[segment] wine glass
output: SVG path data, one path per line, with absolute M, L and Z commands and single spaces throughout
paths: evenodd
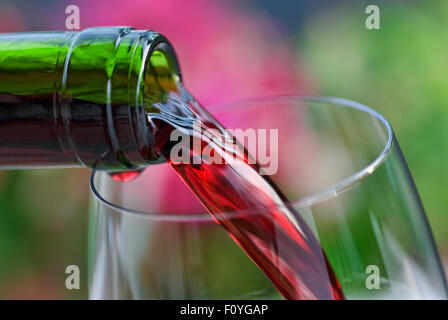
M 446 299 L 448 290 L 444 273 L 424 210 L 405 160 L 390 125 L 383 116 L 361 104 L 340 98 L 280 96 L 246 100 L 227 105 L 214 106 L 209 108 L 218 120 L 227 128 L 277 130 L 278 142 L 269 144 L 270 162 L 276 169 L 271 177 L 313 231 L 323 249 L 347 299 Z M 89 294 L 91 299 L 282 299 L 280 295 L 266 277 L 221 226 L 209 215 L 190 191 L 166 163 L 149 167 L 135 179 L 125 183 L 117 181 L 105 172 L 93 172 L 91 178 L 91 205 L 89 235 Z M 238 217 L 239 211 L 225 215 Z

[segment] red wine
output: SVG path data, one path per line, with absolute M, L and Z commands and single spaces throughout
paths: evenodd
M 248 151 L 240 145 L 230 153 L 224 151 L 220 142 L 235 139 L 180 86 L 177 94 L 173 93 L 168 102 L 160 106 L 160 112 L 147 115 L 155 127 L 156 148 L 194 193 L 205 208 L 264 273 L 283 296 L 287 299 L 343 299 L 344 296 L 336 277 L 318 241 L 303 219 L 288 203 L 287 199 L 268 176 L 260 174 L 260 167 L 256 164 L 250 164 Z M 171 152 L 176 141 L 170 141 L 171 134 L 176 128 L 189 135 L 189 163 L 180 163 L 171 159 Z M 208 129 L 214 129 L 216 133 L 215 139 L 208 140 L 201 137 L 201 151 L 208 145 L 213 147 L 212 154 L 220 156 L 221 164 L 201 161 L 197 165 L 193 160 L 199 156 L 198 151 L 193 148 L 195 139 Z
M 110 174 L 114 180 L 121 182 L 128 182 L 133 180 L 139 176 L 141 172 L 140 170 L 136 171 L 129 171 L 115 172 L 111 172 Z

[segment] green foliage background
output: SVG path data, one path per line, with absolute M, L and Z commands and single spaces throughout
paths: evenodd
M 448 217 L 447 213 L 448 203 L 448 63 L 447 55 L 448 47 L 446 28 L 448 21 L 448 1 L 424 1 L 426 2 L 406 3 L 383 2 L 380 6 L 380 30 L 368 30 L 364 25 L 366 15 L 361 11 L 361 7 L 346 6 L 335 8 L 309 20 L 304 32 L 297 36 L 298 50 L 302 63 L 309 69 L 320 94 L 338 96 L 361 102 L 375 109 L 384 115 L 390 122 L 400 143 L 422 199 L 440 251 L 446 256 L 448 249 Z

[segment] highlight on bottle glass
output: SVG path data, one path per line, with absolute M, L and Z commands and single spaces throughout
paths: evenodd
M 215 118 L 227 128 L 278 130 L 278 171 L 270 177 L 286 195 L 290 205 L 300 217 L 311 230 L 320 246 L 314 248 L 317 257 L 324 252 L 329 262 L 306 260 L 300 261 L 314 268 L 321 262 L 326 271 L 319 275 L 306 268 L 293 272 L 289 265 L 276 262 L 279 271 L 295 285 L 310 290 L 297 293 L 297 298 L 396 299 L 446 299 L 446 281 L 422 205 L 390 124 L 377 112 L 358 103 L 336 98 L 271 97 L 249 100 L 216 108 Z M 280 278 L 269 278 L 250 258 L 250 248 L 241 249 L 235 238 L 223 225 L 249 225 L 251 221 L 262 221 L 275 231 L 250 230 L 253 247 L 262 248 L 275 261 L 291 249 L 290 242 L 286 241 L 281 220 L 266 214 L 270 211 L 256 205 L 245 209 L 212 216 L 199 204 L 189 189 L 165 163 L 146 169 L 141 175 L 127 183 L 118 182 L 105 172 L 94 171 L 90 179 L 91 205 L 89 231 L 89 296 L 93 299 L 280 299 L 284 297 L 278 289 Z M 341 293 L 332 295 L 323 288 L 331 288 Z M 301 255 L 303 259 L 312 259 L 313 255 Z M 299 222 L 291 224 L 300 229 Z

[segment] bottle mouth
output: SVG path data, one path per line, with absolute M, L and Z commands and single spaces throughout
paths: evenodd
M 181 76 L 177 60 L 172 47 L 166 42 L 161 42 L 155 46 L 153 51 L 150 54 L 145 66 L 144 77 L 144 94 L 145 110 L 148 112 L 154 112 L 154 103 L 163 103 L 168 99 L 170 91 L 178 91 L 178 86 L 181 81 Z
M 153 113 L 159 113 L 160 109 L 155 104 L 162 103 L 168 99 L 171 92 L 178 90 L 178 84 L 181 83 L 181 74 L 179 64 L 174 49 L 167 39 L 163 35 L 153 32 L 149 32 L 142 44 L 142 53 L 140 69 L 137 79 L 135 102 L 136 108 L 131 112 L 135 112 L 134 119 L 134 132 L 137 143 L 139 144 L 140 156 L 139 162 L 141 167 L 160 163 L 165 161 L 155 150 L 155 125 L 148 120 L 148 114 Z

